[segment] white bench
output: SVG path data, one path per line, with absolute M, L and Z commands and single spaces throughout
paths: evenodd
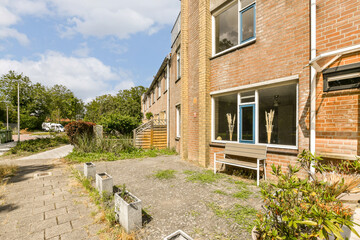
M 216 175 L 216 163 L 220 163 L 234 166 L 257 170 L 257 186 L 259 186 L 260 172 L 260 168 L 262 165 L 264 174 L 264 179 L 266 179 L 266 164 L 265 159 L 266 161 L 267 145 L 260 145 L 237 143 L 226 143 L 224 152 L 220 152 L 214 153 L 214 172 Z M 220 154 L 224 154 L 224 158 L 218 160 L 216 156 Z

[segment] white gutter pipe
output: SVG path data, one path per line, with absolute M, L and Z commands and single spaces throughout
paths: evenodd
M 315 155 L 316 147 L 316 86 L 317 72 L 314 67 L 311 68 L 310 79 L 310 133 L 310 152 Z M 316 58 L 316 4 L 316 0 L 311 0 L 311 7 L 310 5 L 311 11 L 311 46 L 310 44 L 311 52 L 311 61 L 314 61 Z M 311 166 L 311 171 L 313 174 L 316 170 L 312 167 Z
M 167 61 L 166 78 L 167 102 L 166 120 L 167 122 L 167 147 L 170 148 L 170 123 L 169 119 L 170 115 L 170 86 L 169 88 L 170 80 L 170 64 L 171 56 L 170 53 L 167 57 Z

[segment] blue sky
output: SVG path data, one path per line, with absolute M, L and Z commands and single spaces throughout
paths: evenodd
M 10 70 L 14 70 L 27 76 L 34 82 L 39 82 L 48 86 L 59 84 L 67 86 L 79 97 L 86 101 L 103 94 L 113 94 L 120 90 L 140 85 L 148 86 L 165 56 L 170 52 L 170 32 L 173 24 L 180 10 L 180 0 L 153 0 L 149 1 L 139 0 L 8 0 L 0 0 L 0 75 L 5 74 Z

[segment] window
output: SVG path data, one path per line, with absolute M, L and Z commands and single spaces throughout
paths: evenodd
M 177 80 L 181 78 L 181 56 L 180 49 L 178 49 L 177 52 Z
M 237 103 L 237 93 L 232 95 L 222 96 L 215 98 L 215 139 L 218 140 L 237 141 Z
M 252 144 L 264 144 L 285 146 L 289 146 L 293 147 L 297 145 L 297 84 L 289 84 L 281 86 L 263 88 L 255 90 L 236 93 L 217 97 L 213 97 L 213 141 L 233 141 Z
M 213 15 L 214 27 L 215 25 L 214 40 L 215 44 L 214 49 L 214 55 L 237 45 L 244 43 L 255 38 L 255 0 L 236 0 L 236 1 L 222 9 Z
M 157 88 L 158 86 L 158 98 L 161 97 L 161 81 L 158 81 Z
M 323 90 L 324 92 L 340 90 L 355 88 L 360 88 L 360 63 L 353 63 L 355 64 L 350 64 L 342 66 L 327 69 L 323 71 L 323 77 L 324 81 L 323 86 Z
M 155 102 L 155 91 L 153 91 L 152 93 L 153 105 Z
M 176 105 L 176 136 L 178 139 L 181 135 L 181 108 L 179 104 L 177 107 Z

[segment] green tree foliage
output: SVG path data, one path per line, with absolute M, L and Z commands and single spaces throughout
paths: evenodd
M 120 90 L 116 96 L 108 95 L 103 95 L 96 98 L 92 101 L 86 105 L 86 111 L 85 120 L 94 122 L 98 123 L 101 119 L 103 115 L 113 114 L 116 113 L 120 113 L 121 115 L 133 117 L 140 121 L 143 116 L 141 112 L 141 96 L 147 89 L 142 86 L 137 86 L 127 90 Z
M 0 121 L 6 122 L 6 104 L 2 103 L 4 101 L 8 101 L 9 109 L 9 121 L 14 123 L 17 122 L 17 101 L 18 81 L 20 86 L 20 102 L 21 128 L 36 129 L 41 127 L 41 123 L 47 118 L 54 116 L 54 110 L 58 119 L 75 119 L 77 114 L 84 114 L 84 105 L 83 101 L 75 97 L 73 93 L 63 85 L 56 85 L 50 88 L 44 86 L 39 83 L 32 83 L 28 77 L 10 70 L 9 73 L 3 75 L 0 79 L 0 106 Z
M 104 127 L 104 131 L 110 134 L 118 135 L 120 134 L 122 135 L 131 134 L 133 129 L 140 125 L 138 124 L 140 123 L 137 118 L 129 116 L 123 115 L 120 113 L 111 113 L 113 114 L 104 115 L 98 123 Z

